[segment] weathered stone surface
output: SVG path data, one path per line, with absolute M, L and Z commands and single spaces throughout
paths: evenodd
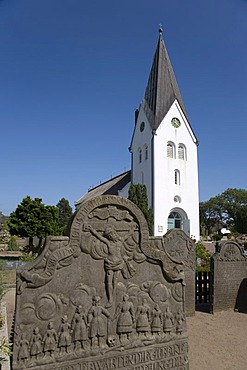
M 17 284 L 16 315 L 14 335 L 13 369 L 53 370 L 109 370 L 126 369 L 133 370 L 188 369 L 188 345 L 185 314 L 185 265 L 190 263 L 190 247 L 180 250 L 180 244 L 184 243 L 182 234 L 173 233 L 161 238 L 149 238 L 147 224 L 140 210 L 130 201 L 114 196 L 101 196 L 93 199 L 82 205 L 76 213 L 71 226 L 70 238 L 62 237 L 48 237 L 43 253 L 28 267 L 17 272 Z
M 211 257 L 211 281 L 210 304 L 210 311 L 213 313 L 218 311 L 222 311 L 230 309 L 235 309 L 243 312 L 247 312 L 246 286 L 247 274 L 247 258 L 243 253 L 238 243 L 230 240 L 228 241 L 221 241 L 216 248 L 217 252 Z
M 185 290 L 185 310 L 186 316 L 190 316 L 195 315 L 195 276 L 196 260 L 195 245 L 191 238 L 188 237 L 182 230 L 178 229 L 172 229 L 167 232 L 163 238 L 164 250 L 169 254 L 170 258 L 183 264 L 184 266 L 185 279 L 186 283 Z

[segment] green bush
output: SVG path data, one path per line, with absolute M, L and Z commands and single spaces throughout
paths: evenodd
M 19 260 L 22 262 L 32 262 L 37 256 L 37 254 L 35 253 L 32 254 L 28 253 L 24 253 L 20 258 Z
M 203 244 L 202 242 L 197 242 L 196 244 L 195 242 L 196 254 L 196 270 L 197 272 L 202 271 L 209 271 L 210 269 L 210 258 L 211 256 L 209 252 Z
M 4 362 L 5 360 L 4 356 L 10 357 L 12 353 L 12 344 L 5 339 L 7 338 L 1 338 L 0 341 L 0 364 Z
M 9 241 L 8 244 L 8 250 L 13 251 L 18 251 L 19 249 L 17 242 L 17 236 L 11 236 Z

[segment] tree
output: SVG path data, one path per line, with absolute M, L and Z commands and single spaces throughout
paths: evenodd
M 247 190 L 241 189 L 229 188 L 221 194 L 209 199 L 209 201 L 200 203 L 200 220 L 201 226 L 205 224 L 209 231 L 213 231 L 212 230 L 213 225 L 218 225 L 219 230 L 224 224 L 231 229 L 231 231 L 237 232 L 242 234 L 247 233 Z
M 232 230 L 242 234 L 247 233 L 247 191 L 243 189 L 239 189 L 229 188 L 224 192 L 216 197 L 218 205 L 222 208 L 222 214 L 225 220 L 226 225 L 232 229 Z
M 45 206 L 42 202 L 42 198 L 35 198 L 33 201 L 30 196 L 28 196 L 22 200 L 22 201 L 17 207 L 15 211 L 11 213 L 7 222 L 10 234 L 13 235 L 17 235 L 21 237 L 29 237 L 29 251 L 33 251 L 33 239 L 35 236 L 39 238 L 39 247 L 41 246 L 43 238 L 48 235 L 59 235 L 60 233 L 58 225 L 58 211 L 57 207 L 53 206 Z
M 64 198 L 63 198 L 57 203 L 56 207 L 58 208 L 58 225 L 61 230 L 63 235 L 66 235 L 67 233 L 68 224 L 73 214 L 72 209 L 69 203 L 69 201 Z
M 207 201 L 199 203 L 200 226 L 201 231 L 201 235 L 208 235 L 212 234 L 212 232 L 216 231 L 222 228 L 224 222 L 222 217 L 221 210 L 216 201 L 215 198 L 211 198 Z
M 137 184 L 131 184 L 129 189 L 129 193 L 128 198 L 130 200 L 138 206 L 143 213 L 147 221 L 150 235 L 153 235 L 153 223 L 154 221 L 152 208 L 148 208 L 148 199 L 146 187 L 145 185 Z

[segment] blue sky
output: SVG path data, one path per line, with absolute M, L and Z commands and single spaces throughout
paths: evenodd
M 172 0 L 140 0 L 110 1 L 94 0 L 0 0 L 0 95 L 1 153 L 0 210 L 6 215 L 13 211 L 26 195 L 42 198 L 45 204 L 55 205 L 63 196 L 72 204 L 90 188 L 130 168 L 130 156 L 128 150 L 134 125 L 134 112 L 143 97 L 158 37 L 159 22 L 163 25 L 163 34 L 193 130 L 200 142 L 199 148 L 200 200 L 207 200 L 230 187 L 246 189 L 247 180 L 246 161 L 247 123 L 247 0 Z

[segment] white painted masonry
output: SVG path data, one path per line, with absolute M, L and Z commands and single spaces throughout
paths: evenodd
M 135 126 L 131 147 L 132 159 L 132 182 L 135 184 L 142 183 L 142 172 L 144 179 L 143 183 L 147 186 L 149 205 L 153 207 L 154 215 L 154 236 L 160 236 L 166 233 L 168 229 L 168 216 L 173 211 L 178 212 L 182 217 L 184 227 L 186 227 L 186 218 L 189 222 L 189 226 L 185 231 L 199 240 L 199 206 L 198 183 L 197 142 L 197 140 L 176 99 L 155 132 L 153 132 L 141 104 L 137 122 Z M 175 149 L 175 158 L 167 158 L 167 142 L 173 142 Z M 148 160 L 142 155 L 142 163 L 139 162 L 139 154 L 138 149 L 143 147 L 146 143 L 148 146 Z M 185 159 L 178 159 L 178 144 L 183 144 L 186 156 Z M 179 128 L 174 128 L 170 121 L 175 117 L 178 118 L 181 124 Z M 175 170 L 180 171 L 180 185 L 175 183 Z M 142 122 L 146 123 L 143 132 L 139 131 Z

